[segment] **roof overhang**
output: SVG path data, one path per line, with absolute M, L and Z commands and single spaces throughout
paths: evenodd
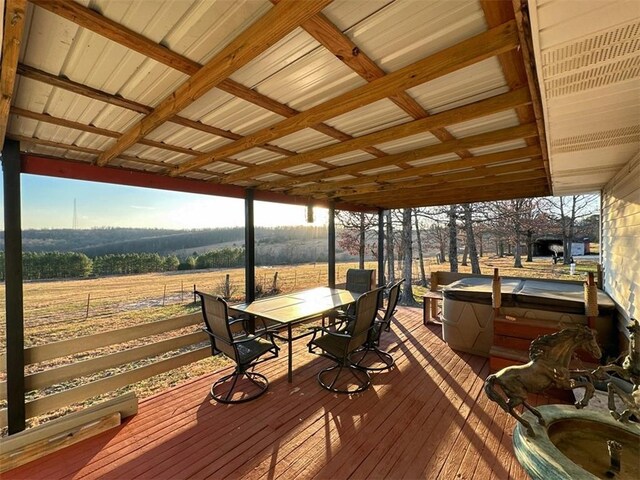
M 526 18 L 510 1 L 392 2 L 388 0 L 361 2 L 318 0 L 175 2 L 131 2 L 39 0 L 6 0 L 2 66 L 0 135 L 18 141 L 25 156 L 25 171 L 103 181 L 124 181 L 133 178 L 149 187 L 164 185 L 235 196 L 250 187 L 260 196 L 297 203 L 338 204 L 366 210 L 467 202 L 551 194 L 551 182 L 542 112 Z

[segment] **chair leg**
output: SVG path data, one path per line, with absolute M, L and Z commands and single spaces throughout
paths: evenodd
M 269 383 L 267 379 L 264 375 L 254 372 L 236 370 L 232 373 L 221 378 L 212 385 L 210 393 L 213 399 L 221 403 L 232 404 L 245 402 L 256 398 L 267 391 Z M 250 392 L 243 391 L 235 388 L 243 386 L 251 385 Z M 234 394 L 242 392 L 240 398 L 234 399 Z M 230 387 L 226 387 L 228 383 L 232 383 Z
M 353 353 L 350 357 L 350 361 L 359 368 L 369 371 L 381 371 L 392 368 L 395 363 L 393 356 L 387 352 L 380 350 L 378 347 L 373 346 L 369 347 L 366 347 Z M 367 366 L 367 362 L 363 362 L 374 354 L 378 358 L 371 366 Z
M 334 365 L 324 369 L 317 374 L 318 381 L 322 387 L 332 392 L 349 394 L 356 393 L 366 390 L 370 384 L 370 378 L 368 373 L 364 370 L 353 365 L 349 365 L 338 363 Z M 341 375 L 344 370 L 348 370 L 356 379 L 356 388 L 352 389 L 347 388 L 343 389 L 336 387 L 336 384 Z M 324 379 L 337 368 L 338 371 L 330 382 Z

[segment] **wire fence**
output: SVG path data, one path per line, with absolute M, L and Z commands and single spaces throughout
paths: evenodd
M 48 282 L 33 282 L 25 285 L 24 318 L 26 328 L 78 322 L 94 319 L 108 319 L 123 313 L 147 309 L 181 305 L 186 307 L 195 303 L 195 290 L 224 296 L 231 302 L 244 300 L 245 294 L 244 269 L 213 270 L 182 275 L 176 274 L 153 274 L 107 277 L 95 282 L 70 281 Z M 327 265 L 319 263 L 294 266 L 260 267 L 256 269 L 256 292 L 259 297 L 329 284 Z M 357 268 L 357 264 L 350 263 L 336 265 L 336 283 L 346 282 L 346 271 L 350 268 Z M 425 266 L 427 280 L 434 260 L 429 259 Z M 414 284 L 421 281 L 419 268 L 414 268 Z M 376 269 L 377 262 L 367 262 L 366 267 Z

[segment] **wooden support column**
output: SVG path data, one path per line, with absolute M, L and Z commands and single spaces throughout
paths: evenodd
M 385 285 L 384 266 L 384 210 L 379 208 L 378 213 L 378 286 L 380 287 Z
M 245 298 L 247 303 L 252 302 L 255 298 L 255 235 L 254 212 L 254 189 L 246 189 L 245 198 Z
M 328 226 L 328 286 L 331 288 L 335 288 L 336 282 L 336 267 L 335 242 L 336 238 L 335 225 L 335 207 L 332 202 L 329 207 Z
M 8 139 L 2 152 L 3 178 L 4 192 L 5 260 L 6 330 L 6 359 L 8 418 L 8 431 L 10 435 L 24 430 L 26 416 L 25 412 L 24 345 L 23 292 L 21 218 L 20 159 L 19 143 Z

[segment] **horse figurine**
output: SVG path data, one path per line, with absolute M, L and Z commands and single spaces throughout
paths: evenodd
M 621 389 L 618 385 L 613 382 L 607 382 L 608 398 L 608 407 L 612 416 L 616 419 L 624 422 L 628 422 L 631 415 L 635 415 L 640 420 L 640 322 L 637 320 L 632 320 L 632 324 L 627 327 L 630 333 L 628 354 L 624 359 L 622 366 L 614 364 L 598 367 L 593 373 L 596 377 L 600 377 L 604 372 L 613 372 L 633 384 L 632 392 L 628 393 Z M 616 408 L 615 397 L 617 395 L 621 399 L 626 408 L 619 414 Z
M 527 430 L 528 436 L 535 436 L 531 425 L 516 412 L 515 408 L 522 405 L 537 417 L 539 424 L 545 425 L 542 415 L 526 401 L 528 393 L 539 393 L 550 387 L 565 389 L 585 387 L 585 397 L 574 405 L 578 408 L 584 408 L 595 393 L 594 385 L 589 381 L 578 378 L 583 375 L 591 375 L 590 371 L 570 371 L 568 367 L 574 351 L 580 348 L 584 349 L 596 358 L 601 358 L 601 351 L 597 343 L 594 331 L 585 325 L 576 328 L 568 328 L 556 333 L 540 336 L 531 343 L 529 351 L 530 360 L 527 364 L 507 367 L 487 377 L 484 389 L 489 398 L 499 404 L 501 408 L 518 420 Z M 500 386 L 506 399 L 495 390 L 495 383 Z

